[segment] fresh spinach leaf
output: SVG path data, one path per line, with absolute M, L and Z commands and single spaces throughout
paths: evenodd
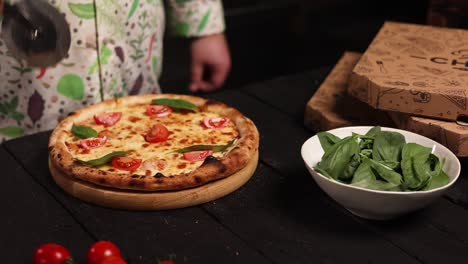
M 354 176 L 351 182 L 352 184 L 355 183 L 371 179 L 376 180 L 376 177 L 368 163 L 364 162 L 362 162 L 355 172 Z
M 373 157 L 372 156 L 372 149 L 361 149 L 360 154 L 365 156 L 369 158 Z
M 333 179 L 329 173 L 323 170 L 318 166 L 318 165 L 314 167 L 314 171 L 315 170 L 320 173 L 329 178 L 332 178 Z
M 335 144 L 341 140 L 340 138 L 328 132 L 320 132 L 316 134 L 318 135 L 319 140 L 322 147 L 325 152 L 328 150 Z
M 381 128 L 377 126 L 378 127 L 374 127 L 368 131 L 365 135 L 361 135 L 360 137 L 361 141 L 359 145 L 361 149 L 361 150 L 368 149 L 372 149 L 374 143 L 375 137 L 381 130 Z M 366 155 L 366 156 L 370 157 L 370 155 L 367 155 L 367 152 Z
M 83 139 L 94 137 L 96 137 L 98 136 L 98 132 L 91 128 L 90 127 L 75 125 L 74 123 L 71 130 L 72 133 L 76 138 Z
M 215 152 L 221 152 L 232 146 L 235 141 L 236 140 L 232 140 L 232 141 L 225 145 L 194 145 L 184 148 L 175 150 L 170 153 L 184 153 L 194 151 L 213 150 L 211 151 Z
M 448 184 L 449 182 L 449 178 L 447 174 L 442 170 L 441 170 L 439 174 L 436 176 L 432 177 L 432 180 L 421 190 L 430 190 L 444 186 Z
M 76 161 L 84 165 L 95 167 L 104 165 L 108 163 L 112 160 L 113 157 L 118 157 L 127 155 L 127 152 L 123 151 L 115 151 L 117 152 L 113 152 L 101 157 L 96 159 L 85 161 L 77 159 Z
M 361 138 L 361 142 L 359 144 L 361 150 L 365 150 L 368 149 L 372 150 L 374 142 L 374 139 L 370 138 Z
M 357 169 L 353 179 L 351 185 L 363 188 L 382 191 L 402 191 L 399 184 L 392 183 L 384 181 L 378 180 L 376 175 L 370 165 L 366 162 L 362 162 L 358 169 Z
M 384 191 L 401 191 L 401 190 L 400 186 L 395 184 L 378 180 L 372 179 L 368 179 L 357 182 L 350 184 L 357 187 L 359 187 L 369 189 Z
M 375 138 L 381 131 L 381 127 L 377 126 L 372 128 L 365 134 L 365 135 L 369 137 L 373 137 Z
M 361 159 L 360 158 L 359 153 L 355 153 L 357 154 L 354 154 L 351 160 L 345 168 L 345 169 L 342 175 L 339 179 L 342 180 L 346 182 L 350 182 L 352 179 L 354 175 L 356 170 L 357 170 L 361 163 Z
M 379 131 L 375 136 L 373 147 L 373 151 L 372 156 L 374 160 L 379 161 L 401 161 L 401 155 L 402 149 L 405 143 L 405 139 L 403 135 L 399 133 L 395 132 L 387 131 Z
M 426 161 L 420 166 L 418 166 L 414 168 L 416 172 L 420 179 L 422 179 L 422 183 L 420 185 L 417 190 L 423 189 L 424 188 L 432 182 L 434 177 L 436 177 L 440 174 L 442 170 L 441 168 L 441 164 L 439 160 L 436 156 L 431 153 Z
M 335 144 L 327 151 L 323 154 L 321 162 L 317 166 L 322 170 L 327 172 L 330 176 L 336 180 L 343 177 L 344 170 L 345 170 L 348 164 L 352 159 L 354 155 L 359 155 L 358 136 L 351 136 L 343 139 Z
M 400 189 L 398 184 L 391 183 L 379 180 L 377 178 L 369 163 L 363 162 L 356 171 L 353 178 L 351 185 L 363 188 L 386 191 L 399 191 Z
M 401 175 L 390 168 L 379 162 L 375 160 L 367 158 L 368 157 L 362 156 L 361 155 L 362 160 L 368 164 L 378 175 L 381 178 L 387 182 L 392 183 L 396 185 L 400 185 L 402 182 L 402 177 Z
M 428 185 L 430 185 L 432 178 L 436 177 L 441 174 L 442 168 L 439 158 L 431 153 L 431 149 L 414 143 L 410 143 L 405 145 L 403 149 L 402 164 L 403 176 L 405 180 L 405 184 L 408 189 L 415 190 L 419 190 L 424 189 Z
M 198 110 L 195 104 L 192 103 L 188 101 L 180 99 L 166 98 L 163 98 L 159 99 L 154 99 L 152 100 L 152 104 L 159 105 L 164 105 L 169 106 L 175 109 L 182 109 L 189 110 L 195 112 L 199 111 Z
M 403 148 L 401 165 L 404 181 L 406 188 L 413 190 L 417 190 L 423 188 L 427 184 L 431 177 L 431 175 L 428 170 L 430 168 L 430 164 L 427 163 L 429 158 L 431 154 L 431 149 L 420 145 L 415 143 L 407 143 Z
M 379 162 L 386 166 L 392 169 L 392 170 L 399 171 L 401 168 L 400 162 L 396 161 L 381 161 Z

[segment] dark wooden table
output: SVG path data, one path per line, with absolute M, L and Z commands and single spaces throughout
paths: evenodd
M 70 249 L 77 263 L 84 263 L 87 248 L 96 240 L 111 240 L 119 246 L 129 263 L 156 263 L 160 260 L 172 258 L 178 263 L 437 263 L 468 263 L 468 182 L 463 176 L 446 195 L 427 208 L 395 220 L 383 222 L 365 220 L 354 216 L 337 204 L 321 191 L 304 167 L 300 154 L 300 147 L 305 140 L 315 133 L 303 127 L 303 115 L 305 104 L 328 72 L 328 67 L 252 85 L 236 90 L 225 90 L 208 96 L 227 103 L 239 109 L 256 123 L 261 135 L 259 166 L 254 175 L 246 185 L 226 197 L 195 207 L 167 211 L 139 212 L 110 209 L 85 203 L 63 192 L 52 180 L 47 168 L 47 144 L 50 131 L 7 142 L 0 146 L 1 175 L 0 196 L 3 205 L 0 220 L 0 263 L 31 263 L 33 251 L 39 245 L 46 242 L 60 243 Z

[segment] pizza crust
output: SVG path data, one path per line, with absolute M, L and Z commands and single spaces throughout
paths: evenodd
M 131 210 L 159 210 L 180 208 L 197 205 L 217 199 L 226 195 L 236 190 L 246 183 L 254 173 L 257 166 L 258 158 L 258 151 L 244 168 L 228 177 L 202 185 L 198 187 L 174 191 L 144 192 L 140 191 L 116 189 L 100 186 L 87 182 L 71 178 L 59 172 L 49 160 L 49 166 L 51 174 L 56 183 L 64 190 L 70 194 L 84 201 L 103 206 Z
M 258 130 L 252 121 L 237 110 L 222 103 L 188 95 L 162 94 L 154 95 L 147 95 L 131 96 L 105 101 L 77 111 L 62 121 L 53 132 L 49 141 L 49 157 L 51 162 L 58 171 L 71 177 L 98 185 L 121 189 L 147 191 L 180 190 L 199 186 L 218 179 L 227 177 L 244 168 L 258 150 L 259 140 Z M 239 133 L 239 138 L 234 146 L 224 157 L 216 159 L 208 159 L 199 167 L 191 172 L 157 178 L 152 176 L 137 175 L 126 172 L 109 172 L 77 163 L 65 144 L 67 134 L 71 129 L 73 124 L 82 122 L 91 118 L 95 115 L 104 112 L 110 112 L 117 107 L 140 104 L 148 104 L 155 98 L 173 98 L 182 99 L 192 102 L 204 112 L 212 112 L 230 118 L 237 128 Z

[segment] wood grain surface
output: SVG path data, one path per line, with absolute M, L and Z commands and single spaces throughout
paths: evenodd
M 69 248 L 72 247 L 75 254 L 74 259 L 77 263 L 85 263 L 86 255 L 86 250 L 93 241 L 93 237 L 87 232 L 80 227 L 80 223 L 75 220 L 63 206 L 59 203 L 36 181 L 34 181 L 22 167 L 17 165 L 16 160 L 10 155 L 6 149 L 0 146 L 0 159 L 2 166 L 1 172 L 2 180 L 0 195 L 0 199 L 5 202 L 1 205 L 2 215 L 0 222 L 0 255 L 1 263 L 32 263 L 32 258 L 34 250 L 42 244 L 51 241 L 61 244 Z
M 65 244 L 77 258 L 85 256 L 86 245 L 91 245 L 84 233 L 95 240 L 111 240 L 119 246 L 127 263 L 152 264 L 170 258 L 179 263 L 396 263 L 465 263 L 467 258 L 468 223 L 468 181 L 463 174 L 468 165 L 468 161 L 462 159 L 462 174 L 458 181 L 446 195 L 427 208 L 392 221 L 380 222 L 361 219 L 351 214 L 326 195 L 314 182 L 304 166 L 299 151 L 301 144 L 314 133 L 303 126 L 305 104 L 331 68 L 324 68 L 263 82 L 236 90 L 224 90 L 207 96 L 237 108 L 256 123 L 261 134 L 258 167 L 252 177 L 240 188 L 231 194 L 203 204 L 180 209 L 135 211 L 109 208 L 85 202 L 63 191 L 49 174 L 47 142 L 51 132 L 44 132 L 3 143 L 4 154 L 0 159 L 6 168 L 0 175 L 8 178 L 0 188 L 0 197 L 4 197 L 3 216 L 0 220 L 1 242 L 0 258 L 5 263 L 30 263 L 32 248 L 35 244 L 52 241 Z

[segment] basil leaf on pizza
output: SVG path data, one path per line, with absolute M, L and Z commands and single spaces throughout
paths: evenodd
M 115 157 L 119 157 L 127 155 L 127 152 L 125 151 L 115 151 L 99 158 L 86 161 L 81 160 L 77 159 L 78 162 L 84 165 L 95 167 L 104 165 L 108 163 Z
M 197 145 L 194 145 L 184 148 L 173 151 L 170 153 L 183 153 L 195 151 L 210 150 L 214 152 L 221 152 L 232 146 L 235 140 L 232 140 L 232 141 L 225 145 L 205 145 L 201 144 Z
M 152 102 L 153 105 L 163 105 L 171 107 L 175 109 L 185 110 L 189 110 L 195 112 L 199 111 L 198 110 L 195 104 L 185 100 L 179 99 L 162 98 L 160 99 L 153 99 Z
M 98 136 L 98 132 L 92 128 L 91 127 L 81 126 L 73 124 L 71 131 L 72 133 L 76 138 L 83 139 L 89 138 L 96 137 Z

